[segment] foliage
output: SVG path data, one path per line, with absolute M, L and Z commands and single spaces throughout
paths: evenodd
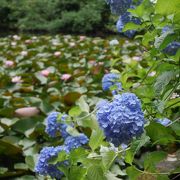
M 69 32 L 78 33 L 85 33 L 103 29 L 108 20 L 109 13 L 103 0 L 97 0 L 89 1 L 85 0 L 81 1 L 75 0 L 62 0 L 39 0 L 33 1 L 25 0 L 21 1 L 15 0 L 16 1 L 7 0 L 3 0 L 0 6 L 0 16 L 2 20 L 0 23 L 0 28 L 15 28 L 24 31 L 39 31 L 54 32 L 58 32 L 71 33 Z
M 0 85 L 2 94 L 0 115 L 4 118 L 0 120 L 1 126 L 1 155 L 11 155 L 11 160 L 19 155 L 23 156 L 21 160 L 14 159 L 10 164 L 16 163 L 12 169 L 7 165 L 2 164 L 1 177 L 10 177 L 13 170 L 22 175 L 29 174 L 28 170 L 34 171 L 35 163 L 37 167 L 40 163 L 45 169 L 41 173 L 36 167 L 36 172 L 43 175 L 49 175 L 53 172 L 63 173 L 64 179 L 76 179 L 80 180 L 129 179 L 135 180 L 144 179 L 165 179 L 176 178 L 179 174 L 179 152 L 178 148 L 179 136 L 179 111 L 180 99 L 178 94 L 180 85 L 179 80 L 179 60 L 180 52 L 178 48 L 172 54 L 164 51 L 168 45 L 175 41 L 179 42 L 179 0 L 172 0 L 152 2 L 148 0 L 133 3 L 133 8 L 125 9 L 142 22 L 140 24 L 128 23 L 124 24 L 123 32 L 132 30 L 142 34 L 136 36 L 136 41 L 131 42 L 127 40 L 119 46 L 117 42 L 98 39 L 93 40 L 86 37 L 74 38 L 70 36 L 61 37 L 57 36 L 53 39 L 49 37 L 40 37 L 22 41 L 18 36 L 14 36 L 13 42 L 7 43 L 12 37 L 4 38 L 1 44 L 2 53 L 1 58 L 1 76 L 3 80 Z M 34 106 L 41 110 L 39 116 L 35 113 L 34 117 L 27 116 L 23 118 L 14 118 L 14 109 L 28 106 Z M 112 83 L 109 92 L 101 92 L 101 80 L 105 71 L 112 74 L 120 74 L 119 79 L 107 79 Z M 51 138 L 44 133 L 45 127 L 47 132 L 48 127 L 57 127 L 55 137 Z M 46 122 L 43 117 L 53 111 L 59 111 L 59 115 L 48 116 Z M 68 135 L 68 140 L 62 135 L 61 124 L 65 125 L 65 130 Z M 168 32 L 163 29 L 167 26 L 172 27 L 172 31 Z M 51 167 L 56 168 L 48 174 L 46 170 Z M 65 73 L 72 74 L 65 78 L 60 75 Z M 111 138 L 120 138 L 117 144 Z M 121 83 L 122 89 L 113 84 Z M 100 97 L 107 99 L 98 103 Z M 112 90 L 115 90 L 117 95 L 111 95 Z M 54 53 L 57 49 L 61 49 L 61 53 Z M 10 58 L 15 57 L 12 62 L 6 60 Z M 65 119 L 62 118 L 65 113 L 69 113 Z M 52 118 L 54 126 L 49 126 Z M 31 71 L 32 78 L 26 74 Z M 32 178 L 41 178 L 37 174 Z M 20 164 L 26 162 L 22 169 Z M 49 73 L 41 70 L 46 68 Z M 15 111 L 22 115 L 22 111 Z M 168 119 L 168 124 L 163 122 Z M 56 179 L 61 178 L 57 174 Z M 123 2 L 119 0 L 115 2 Z M 144 132 L 142 129 L 144 124 Z

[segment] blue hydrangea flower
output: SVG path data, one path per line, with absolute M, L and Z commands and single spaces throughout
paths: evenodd
M 168 31 L 172 31 L 172 28 L 169 26 L 164 26 L 162 30 L 162 34 L 168 32 Z
M 38 161 L 35 168 L 35 172 L 37 172 L 39 174 L 46 176 L 50 175 L 52 178 L 61 179 L 61 178 L 63 175 L 63 173 L 62 172 L 58 170 L 58 166 L 59 166 L 64 162 L 59 163 L 54 165 L 55 164 L 49 164 L 49 160 L 52 158 L 57 156 L 59 152 L 64 151 L 66 151 L 67 150 L 63 147 L 65 146 L 58 146 L 56 147 L 46 147 L 41 150 Z
M 135 35 L 136 31 L 137 30 L 130 30 L 123 32 L 122 32 L 124 27 L 127 23 L 132 22 L 136 24 L 141 24 L 140 18 L 139 20 L 138 18 L 131 16 L 133 15 L 129 12 L 124 13 L 122 16 L 120 16 L 118 21 L 117 22 L 116 27 L 118 31 L 118 32 L 122 33 L 126 36 L 130 38 L 131 38 Z
M 155 121 L 166 127 L 171 123 L 171 120 L 170 120 L 166 118 L 162 119 L 158 119 Z
M 50 113 L 46 119 L 46 128 L 45 130 L 47 134 L 51 137 L 55 137 L 57 132 L 61 132 L 61 134 L 64 139 L 69 135 L 66 131 L 67 125 L 62 123 L 58 123 L 57 120 L 59 114 L 61 114 L 57 112 L 53 112 L 51 113 Z M 61 120 L 64 121 L 65 121 L 65 120 L 67 117 L 66 113 L 65 115 L 62 115 Z
M 106 0 L 107 2 L 108 5 L 109 3 L 111 10 L 111 12 L 115 14 L 120 15 L 126 12 L 127 10 L 128 9 L 129 9 L 132 3 L 132 0 Z
M 105 74 L 103 78 L 102 79 L 102 89 L 105 91 L 111 90 L 109 89 L 113 86 L 116 86 L 116 90 L 113 90 L 112 93 L 113 95 L 117 94 L 117 89 L 118 91 L 122 90 L 122 86 L 120 82 L 118 82 L 119 78 L 119 75 L 114 73 L 108 73 L 110 74 Z
M 108 141 L 113 143 L 116 147 L 123 143 L 127 144 L 132 138 L 141 135 L 143 132 L 144 125 L 145 121 L 144 119 L 144 115 L 141 108 L 141 103 L 139 99 L 137 98 L 135 94 L 131 93 L 124 93 L 121 95 L 116 95 L 114 96 L 114 100 L 111 102 L 106 101 L 106 103 L 100 103 L 96 115 L 100 126 L 104 131 L 106 137 Z
M 170 43 L 169 43 L 165 49 L 163 49 L 163 51 L 164 53 L 169 55 L 172 56 L 176 54 L 180 47 L 180 42 L 175 41 Z
M 64 146 L 68 149 L 66 150 L 71 151 L 72 149 L 77 148 L 85 144 L 87 144 L 89 140 L 87 136 L 83 134 L 78 135 L 80 136 L 69 136 L 65 139 Z

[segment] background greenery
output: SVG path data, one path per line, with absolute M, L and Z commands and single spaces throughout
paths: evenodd
M 38 0 L 34 1 L 28 0 L 1 0 L 0 7 L 0 29 L 14 29 L 22 31 L 36 31 L 53 32 L 76 33 L 84 33 L 91 32 L 104 31 L 105 33 L 105 28 L 109 20 L 109 16 L 110 14 L 109 9 L 106 4 L 104 0 L 90 0 L 92 1 L 84 0 Z

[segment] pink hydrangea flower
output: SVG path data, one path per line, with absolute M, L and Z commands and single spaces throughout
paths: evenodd
M 28 44 L 32 44 L 32 40 L 30 39 L 28 39 L 24 41 L 26 42 L 24 43 Z
M 87 62 L 90 64 L 93 65 L 97 64 L 96 63 L 96 61 L 95 60 L 91 60 Z
M 26 51 L 22 51 L 21 54 L 23 56 L 27 56 L 28 54 L 28 52 Z
M 67 80 L 71 78 L 71 74 L 64 74 L 61 76 L 61 80 Z
M 51 72 L 47 69 L 41 71 L 41 75 L 46 76 L 44 77 L 48 77 L 48 76 L 50 73 Z
M 74 42 L 70 42 L 72 43 L 69 43 L 70 47 L 74 47 L 76 44 Z
M 16 77 L 12 77 L 11 81 L 14 83 L 19 83 L 23 82 L 21 78 L 21 76 L 14 76 Z
M 13 39 L 16 40 L 20 40 L 21 38 L 21 37 L 17 35 L 13 35 Z
M 86 36 L 81 36 L 78 38 L 82 41 L 86 39 Z
M 143 58 L 139 56 L 135 56 L 131 58 L 135 61 L 141 61 L 142 59 Z
M 11 41 L 11 44 L 12 46 L 16 46 L 17 44 L 17 43 L 13 41 L 12 43 Z
M 5 66 L 8 67 L 13 67 L 14 66 L 14 62 L 10 60 L 8 60 L 5 62 Z
M 60 51 L 56 51 L 55 53 L 54 51 L 54 56 L 58 57 L 62 54 L 61 53 Z

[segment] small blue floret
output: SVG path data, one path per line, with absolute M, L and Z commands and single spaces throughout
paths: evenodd
M 118 20 L 116 25 L 118 32 L 122 33 L 126 36 L 130 38 L 134 37 L 134 36 L 136 32 L 136 30 L 130 30 L 123 32 L 123 29 L 127 23 L 132 22 L 136 24 L 141 24 L 141 23 L 140 19 L 137 18 L 132 16 L 131 13 L 127 12 L 125 13 L 121 16 L 119 18 L 119 20 Z
M 71 150 L 79 147 L 85 144 L 87 144 L 89 140 L 87 136 L 83 134 L 78 135 L 80 136 L 70 136 L 65 139 L 64 145 L 67 149 L 68 151 L 72 151 Z
M 122 86 L 120 82 L 118 82 L 119 80 L 119 75 L 114 73 L 108 73 L 110 74 L 105 74 L 103 78 L 102 79 L 102 89 L 105 91 L 111 90 L 109 89 L 113 86 L 115 86 L 115 90 L 112 91 L 113 96 L 114 95 L 118 93 L 116 92 L 122 90 Z
M 52 178 L 61 179 L 61 178 L 63 175 L 63 173 L 62 172 L 58 170 L 58 165 L 59 167 L 60 163 L 53 165 L 55 164 L 49 164 L 49 160 L 52 159 L 52 158 L 57 156 L 59 152 L 64 151 L 65 151 L 65 150 L 64 146 L 59 146 L 55 147 L 46 147 L 41 150 L 38 161 L 35 168 L 35 172 L 36 172 L 41 175 L 48 176 L 49 174 Z
M 172 122 L 172 121 L 166 118 L 162 119 L 158 119 L 155 121 L 166 127 Z

